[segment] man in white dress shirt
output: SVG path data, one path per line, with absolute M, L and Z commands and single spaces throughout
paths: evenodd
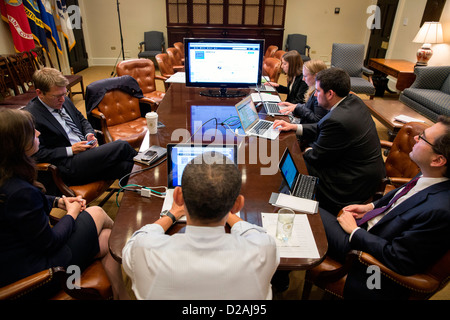
M 178 299 L 182 300 L 205 299 L 231 299 L 235 300 L 248 299 L 258 300 L 263 299 L 271 299 L 272 294 L 270 281 L 279 263 L 279 256 L 274 239 L 260 227 L 244 221 L 236 215 L 244 206 L 244 197 L 240 195 L 241 181 L 241 174 L 237 167 L 226 157 L 220 154 L 205 153 L 200 161 L 196 157 L 187 165 L 182 175 L 182 186 L 174 189 L 174 204 L 169 212 L 163 212 L 159 220 L 143 227 L 134 234 L 123 249 L 123 268 L 132 281 L 132 287 L 137 299 Z M 165 233 L 182 215 L 186 215 L 187 225 L 184 234 L 165 235 Z M 226 223 L 231 227 L 231 233 L 226 233 L 224 228 Z

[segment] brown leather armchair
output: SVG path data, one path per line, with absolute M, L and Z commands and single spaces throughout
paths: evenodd
M 100 120 L 103 134 L 107 143 L 120 139 L 129 142 L 133 148 L 139 148 L 147 132 L 146 118 L 141 117 L 139 99 L 119 89 L 115 89 L 106 93 L 97 107 L 92 110 L 91 114 Z
M 278 47 L 274 45 L 270 45 L 266 50 L 265 54 L 264 55 L 264 59 L 269 58 L 273 58 L 276 52 L 279 48 Z
M 174 42 L 174 47 L 178 49 L 181 55 L 181 58 L 184 65 L 185 58 L 184 45 L 182 42 L 176 42 L 175 44 Z
M 170 84 L 165 81 L 170 78 L 175 72 L 169 57 L 167 53 L 163 53 L 162 54 L 158 54 L 155 58 L 158 64 L 161 75 L 164 79 L 165 87 L 166 91 L 167 91 L 170 85 Z
M 282 56 L 287 52 L 282 50 L 277 50 L 274 55 L 274 57 L 280 60 L 281 61 Z
M 403 125 L 392 142 L 383 140 L 379 140 L 383 149 L 390 150 L 385 161 L 386 175 L 386 179 L 383 180 L 380 190 L 381 196 L 393 189 L 399 187 L 407 182 L 418 174 L 420 170 L 418 166 L 410 159 L 409 155 L 415 143 L 414 137 L 420 134 L 428 127 L 426 124 L 418 122 L 411 122 Z
M 184 71 L 184 67 L 180 51 L 177 48 L 171 47 L 166 50 L 170 60 L 173 68 L 175 72 L 179 72 L 179 71 L 183 72 Z
M 80 281 L 80 289 L 69 289 L 67 285 L 70 281 L 69 276 L 64 268 L 60 267 L 55 267 L 47 269 L 15 282 L 0 289 L 0 300 L 14 300 L 27 299 L 50 300 L 110 300 L 113 296 L 111 285 L 100 260 L 96 260 L 81 274 Z
M 278 82 L 281 70 L 281 61 L 276 58 L 270 57 L 263 60 L 263 75 L 269 77 L 270 81 L 273 82 Z
M 155 67 L 153 62 L 149 59 L 132 59 L 130 60 L 125 60 L 119 63 L 116 67 L 116 71 L 118 76 L 128 75 L 134 78 L 138 83 L 141 89 L 144 96 L 143 100 L 148 103 L 152 104 L 152 110 L 156 110 L 159 105 L 164 97 L 166 93 L 156 90 L 156 80 L 164 81 L 165 78 L 155 74 Z
M 423 300 L 428 299 L 443 288 L 444 288 L 450 278 L 450 249 L 446 254 L 428 268 L 424 273 L 408 276 L 404 276 L 397 273 L 388 268 L 368 253 L 360 251 L 351 251 L 348 255 L 345 263 L 341 264 L 328 257 L 319 265 L 311 269 L 306 272 L 302 296 L 302 299 L 308 299 L 313 284 L 339 298 L 343 298 L 344 287 L 348 272 L 354 263 L 360 263 L 366 266 L 378 266 L 382 274 L 409 290 L 409 300 Z

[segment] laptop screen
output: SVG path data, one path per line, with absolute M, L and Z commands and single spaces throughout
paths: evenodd
M 185 167 L 195 157 L 205 152 L 215 151 L 223 154 L 233 161 L 233 163 L 237 164 L 237 145 L 224 145 L 202 144 L 168 144 L 167 147 L 168 185 L 169 188 L 173 188 L 177 186 L 181 186 L 182 175 Z
M 191 118 L 191 128 L 192 134 L 198 132 L 199 135 L 204 134 L 207 130 L 216 129 L 222 132 L 223 136 L 227 134 L 227 127 L 217 125 L 215 121 L 210 121 L 211 119 L 216 118 L 218 124 L 225 122 L 231 127 L 237 126 L 235 124 L 240 124 L 236 109 L 233 105 L 229 106 L 201 105 L 192 105 L 190 114 Z M 201 126 L 203 128 L 200 130 Z
M 291 191 L 294 187 L 295 181 L 298 174 L 299 173 L 288 149 L 286 149 L 280 162 L 279 167 L 281 173 L 288 186 Z
M 259 120 L 258 114 L 250 95 L 244 99 L 239 102 L 236 106 L 237 111 L 242 124 L 242 126 L 245 131 L 249 128 L 251 127 L 251 125 Z

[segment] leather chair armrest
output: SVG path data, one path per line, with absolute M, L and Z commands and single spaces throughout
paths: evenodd
M 53 279 L 53 269 L 47 269 L 17 281 L 4 287 L 0 288 L 0 300 L 8 300 L 17 299 L 30 293 L 34 291 L 48 283 Z
M 392 184 L 397 187 L 399 187 L 407 183 L 411 180 L 411 178 L 397 177 L 389 177 L 389 181 L 391 185 Z
M 410 289 L 411 290 L 423 292 L 433 292 L 438 289 L 440 284 L 438 280 L 428 275 L 424 274 L 417 274 L 409 276 L 404 276 L 397 273 L 387 267 L 375 258 L 369 254 L 364 252 L 360 252 L 358 259 L 362 264 L 369 266 L 374 265 L 379 267 L 382 274 L 399 284 Z
M 352 250 L 347 254 L 344 264 L 338 268 L 332 270 L 322 271 L 317 277 L 315 281 L 319 283 L 323 281 L 324 283 L 333 282 L 337 281 L 346 275 L 347 275 L 355 261 L 357 261 L 358 258 L 360 254 L 360 251 Z
M 391 149 L 393 144 L 393 142 L 388 141 L 384 140 L 380 140 L 380 142 L 381 148 L 386 149 Z
M 109 143 L 113 141 L 112 137 L 111 136 L 107 127 L 106 118 L 102 112 L 96 107 L 91 111 L 91 115 L 96 118 L 100 119 L 101 126 L 103 135 L 103 142 L 105 143 Z
M 76 196 L 74 192 L 64 183 L 62 179 L 58 169 L 55 165 L 48 163 L 38 163 L 36 166 L 38 171 L 49 172 L 52 176 L 54 182 L 63 195 L 70 197 L 72 197 Z

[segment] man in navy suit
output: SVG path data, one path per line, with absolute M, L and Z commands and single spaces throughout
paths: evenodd
M 67 80 L 60 71 L 52 68 L 44 68 L 35 72 L 33 79 L 37 93 L 37 97 L 30 101 L 25 110 L 29 111 L 34 117 L 36 129 L 41 133 L 39 137 L 40 143 L 40 149 L 34 156 L 38 162 L 48 162 L 57 166 L 62 175 L 64 182 L 70 185 L 86 184 L 93 181 L 115 179 L 121 178 L 130 172 L 133 166 L 133 157 L 138 153 L 125 141 L 118 140 L 98 147 L 94 130 L 90 124 L 67 97 Z
M 388 204 L 404 187 L 392 191 L 374 203 L 362 205 L 350 205 L 343 208 L 343 212 L 338 218 L 321 208 L 320 213 L 326 230 L 329 247 L 328 255 L 342 262 L 349 250 L 359 250 L 369 253 L 388 267 L 398 273 L 404 275 L 410 275 L 422 272 L 446 253 L 450 247 L 450 171 L 448 163 L 450 155 L 450 117 L 440 116 L 437 123 L 425 130 L 422 134 L 415 137 L 416 143 L 410 153 L 410 158 L 422 169 L 415 186 L 391 205 Z M 381 289 L 369 289 L 366 284 L 368 277 L 367 268 L 359 264 L 349 272 L 346 282 L 344 296 L 350 298 L 400 298 L 405 291 L 399 286 L 387 279 L 382 277 Z M 383 207 L 388 205 L 388 209 L 358 226 L 358 221 L 366 215 L 373 216 L 370 212 L 374 209 Z
M 385 167 L 382 157 L 379 139 L 374 122 L 367 107 L 361 99 L 350 93 L 350 78 L 344 70 L 337 68 L 330 68 L 319 72 L 316 77 L 316 89 L 315 93 L 319 106 L 329 111 L 318 123 L 294 124 L 281 120 L 275 120 L 273 128 L 280 126 L 282 131 L 294 130 L 301 138 L 311 142 L 310 147 L 305 150 L 303 156 L 309 174 L 320 178 L 316 198 L 321 206 L 336 215 L 342 207 L 354 203 L 364 203 L 374 194 L 385 175 Z

